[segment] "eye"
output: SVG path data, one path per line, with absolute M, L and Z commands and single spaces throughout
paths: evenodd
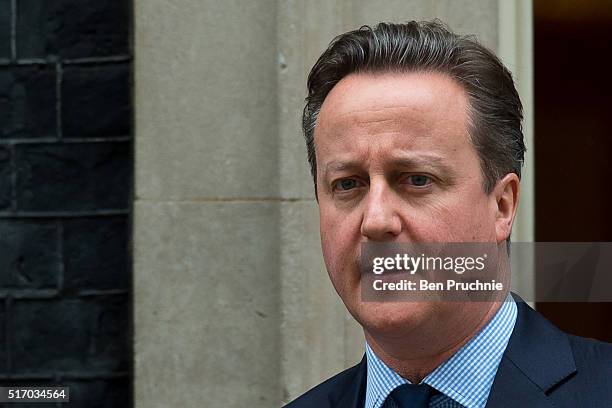
M 352 178 L 346 178 L 344 179 L 338 180 L 338 181 L 334 183 L 334 189 L 338 190 L 339 191 L 349 191 L 355 188 L 359 187 L 359 183 L 356 179 Z
M 432 180 L 429 176 L 418 174 L 414 175 L 410 175 L 407 179 L 409 183 L 410 184 L 416 187 L 424 187 L 430 184 L 431 184 Z

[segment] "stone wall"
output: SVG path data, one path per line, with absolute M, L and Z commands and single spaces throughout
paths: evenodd
M 131 359 L 130 311 L 131 261 L 129 243 L 132 173 L 132 106 L 131 87 L 130 2 L 105 0 L 0 0 L 0 385 L 59 384 L 71 387 L 71 407 L 130 406 Z

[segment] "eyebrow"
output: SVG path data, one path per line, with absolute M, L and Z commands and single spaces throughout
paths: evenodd
M 446 163 L 447 160 L 442 156 L 436 154 L 426 153 L 405 153 L 394 154 L 396 155 L 387 162 L 397 167 L 410 167 L 426 165 L 433 166 L 444 167 L 444 168 L 448 167 Z
M 332 172 L 337 172 L 354 169 L 360 167 L 360 162 L 355 160 L 350 160 L 346 161 L 340 160 L 333 160 L 329 162 L 324 166 L 324 173 L 326 174 Z
M 450 172 L 451 170 L 449 166 L 445 163 L 446 161 L 443 157 L 435 154 L 413 153 L 399 153 L 390 159 L 385 163 L 393 167 L 399 167 L 406 168 L 422 166 L 437 167 L 444 171 Z M 324 174 L 327 174 L 331 172 L 337 172 L 362 168 L 360 160 L 333 160 L 324 165 Z

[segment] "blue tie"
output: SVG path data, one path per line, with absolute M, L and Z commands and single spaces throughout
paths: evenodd
M 429 405 L 430 396 L 432 388 L 428 385 L 424 383 L 418 385 L 412 384 L 404 384 L 396 388 L 390 393 L 389 398 L 392 398 L 396 404 L 398 408 L 427 408 Z

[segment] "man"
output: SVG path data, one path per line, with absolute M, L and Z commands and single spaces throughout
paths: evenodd
M 522 107 L 510 73 L 494 55 L 471 38 L 455 35 L 438 22 L 410 22 L 406 24 L 380 24 L 374 28 L 366 27 L 338 36 L 314 65 L 308 80 L 309 93 L 302 121 L 319 209 L 323 254 L 331 281 L 350 313 L 363 326 L 367 351 L 361 363 L 333 377 L 292 402 L 287 407 L 364 407 L 368 408 L 423 407 L 612 407 L 612 347 L 608 344 L 563 334 L 517 297 L 502 301 L 457 303 L 453 302 L 370 302 L 362 300 L 363 281 L 359 268 L 360 247 L 365 243 L 456 242 L 491 242 L 499 245 L 508 243 L 518 203 L 521 168 L 525 149 L 521 128 Z

